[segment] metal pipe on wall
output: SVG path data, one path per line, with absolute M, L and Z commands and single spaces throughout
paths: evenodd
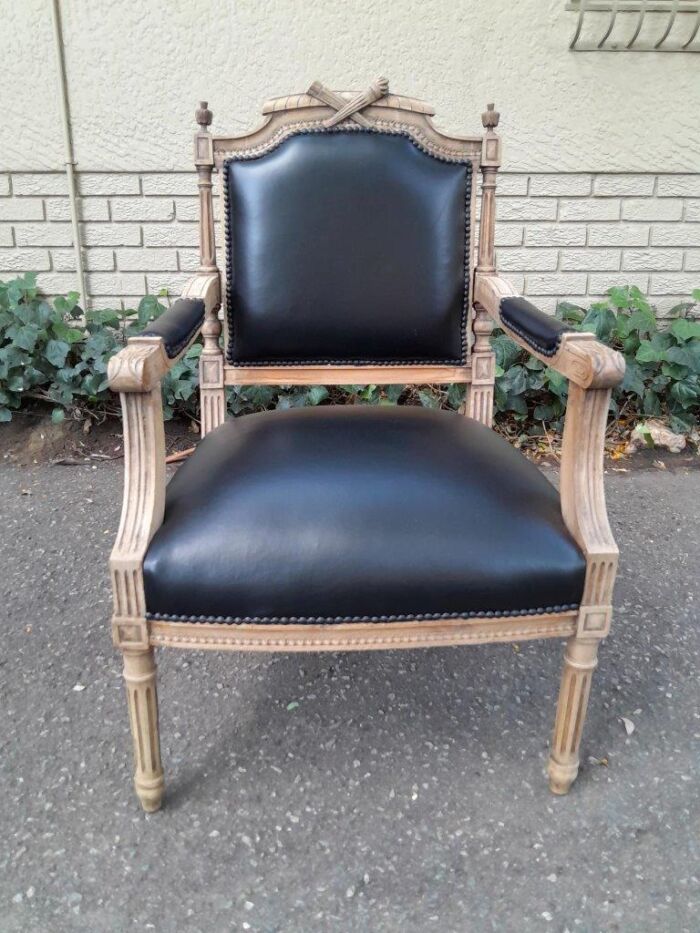
M 52 0 L 52 14 L 55 48 L 57 63 L 62 126 L 64 139 L 66 175 L 67 177 L 73 240 L 80 297 L 83 310 L 87 310 L 88 295 L 86 285 L 78 211 L 76 178 L 67 84 L 59 0 Z

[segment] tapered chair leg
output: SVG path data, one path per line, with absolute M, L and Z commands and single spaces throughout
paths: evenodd
M 134 651 L 124 650 L 124 674 L 134 748 L 135 772 L 134 779 L 135 789 L 144 810 L 150 812 L 158 810 L 161 804 L 164 790 L 164 780 L 160 754 L 156 668 L 153 649 Z
M 597 665 L 598 639 L 583 639 L 573 636 L 567 643 L 558 702 L 557 712 L 548 769 L 550 791 L 561 796 L 568 792 L 579 771 L 579 747 L 588 704 L 592 674 Z

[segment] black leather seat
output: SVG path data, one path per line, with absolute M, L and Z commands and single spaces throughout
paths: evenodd
M 460 415 L 408 407 L 343 407 L 301 409 L 248 415 L 225 424 L 207 436 L 167 486 L 165 519 L 150 545 L 144 564 L 145 590 L 149 617 L 204 621 L 287 622 L 380 621 L 538 613 L 576 606 L 582 593 L 586 561 L 563 525 L 557 492 L 537 468 L 491 430 Z

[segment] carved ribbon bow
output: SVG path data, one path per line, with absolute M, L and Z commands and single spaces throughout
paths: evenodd
M 378 77 L 367 90 L 348 101 L 339 94 L 327 88 L 319 82 L 314 82 L 307 91 L 308 95 L 317 99 L 335 109 L 336 113 L 324 121 L 324 126 L 331 127 L 336 125 L 348 118 L 352 119 L 362 127 L 367 128 L 371 126 L 370 122 L 359 112 L 389 93 L 389 81 L 383 77 Z

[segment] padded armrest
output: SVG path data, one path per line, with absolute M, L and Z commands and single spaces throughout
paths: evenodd
M 501 321 L 533 349 L 546 356 L 554 356 L 559 348 L 562 334 L 574 330 L 570 326 L 546 314 L 521 296 L 502 298 L 499 307 Z
M 493 273 L 485 273 L 477 271 L 475 275 L 474 300 L 516 342 L 575 384 L 585 389 L 612 387 L 622 382 L 625 370 L 624 358 L 618 352 L 598 341 L 592 333 L 578 331 L 546 315 L 520 296 L 508 281 Z
M 203 323 L 205 311 L 205 303 L 203 299 L 180 298 L 167 310 L 144 330 L 141 336 L 146 337 L 161 337 L 167 356 L 171 359 L 177 356 L 189 342 Z

